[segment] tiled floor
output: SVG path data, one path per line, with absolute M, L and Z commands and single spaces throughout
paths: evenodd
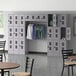
M 35 59 L 35 61 L 33 71 L 33 75 L 31 76 L 61 76 L 62 66 L 62 57 L 50 57 L 49 55 L 49 57 L 46 55 L 44 55 L 40 54 L 42 55 L 38 54 L 32 54 L 28 55 L 28 56 Z M 7 61 L 16 62 L 20 64 L 22 66 L 19 68 L 11 70 L 11 74 L 12 73 L 16 71 L 23 71 L 24 69 L 24 60 L 25 56 L 23 55 L 7 55 Z M 67 67 L 64 71 L 64 76 L 68 76 L 68 72 Z M 74 76 L 76 76 L 76 67 L 74 67 Z M 6 76 L 6 75 L 5 74 L 5 76 Z

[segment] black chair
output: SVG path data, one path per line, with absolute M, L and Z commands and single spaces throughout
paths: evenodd
M 25 68 L 25 72 L 16 72 L 12 75 L 15 76 L 32 76 L 33 65 L 34 63 L 34 59 L 32 59 L 28 57 L 26 57 L 26 61 Z
M 62 50 L 63 63 L 63 66 L 61 76 L 63 76 L 64 68 L 64 67 L 68 67 L 68 76 L 70 76 L 70 66 L 72 71 L 72 76 L 73 76 L 73 66 L 76 65 L 76 63 L 74 63 L 70 60 L 69 59 L 69 58 L 67 57 L 72 56 L 76 55 L 76 54 L 73 53 L 73 49 L 70 49 L 66 50 Z
M 5 47 L 6 41 L 0 41 L 0 53 L 4 54 L 4 57 L 6 61 L 5 49 Z
M 0 54 L 0 62 L 3 62 L 3 56 L 4 55 Z M 10 71 L 8 70 L 4 70 L 5 74 L 7 71 L 8 75 L 9 76 L 10 76 Z M 1 72 L 0 71 L 0 73 L 1 73 Z

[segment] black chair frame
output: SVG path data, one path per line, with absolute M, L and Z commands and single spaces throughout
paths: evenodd
M 5 49 L 6 40 L 4 41 L 0 41 L 0 48 L 4 48 L 0 50 L 0 53 L 4 54 L 5 60 L 6 61 Z
M 0 54 L 0 62 L 4 61 L 3 60 L 3 54 Z M 10 71 L 9 70 L 5 70 L 3 71 L 8 73 L 8 76 L 10 76 Z M 1 73 L 1 72 L 0 71 L 0 73 Z
M 26 61 L 25 72 L 28 72 L 29 65 L 30 59 L 29 57 L 26 57 Z M 30 70 L 30 76 L 32 76 L 33 64 L 34 64 L 34 60 L 33 58 L 31 63 Z

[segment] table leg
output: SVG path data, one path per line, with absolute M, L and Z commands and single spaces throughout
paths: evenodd
M 4 69 L 1 69 L 1 76 L 4 76 Z

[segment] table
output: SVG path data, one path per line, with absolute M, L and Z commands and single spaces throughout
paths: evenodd
M 72 61 L 76 61 L 76 56 L 69 56 L 68 58 Z
M 1 75 L 2 76 L 4 76 L 4 70 L 7 69 L 14 69 L 19 67 L 20 65 L 16 63 L 6 62 L 0 62 Z

